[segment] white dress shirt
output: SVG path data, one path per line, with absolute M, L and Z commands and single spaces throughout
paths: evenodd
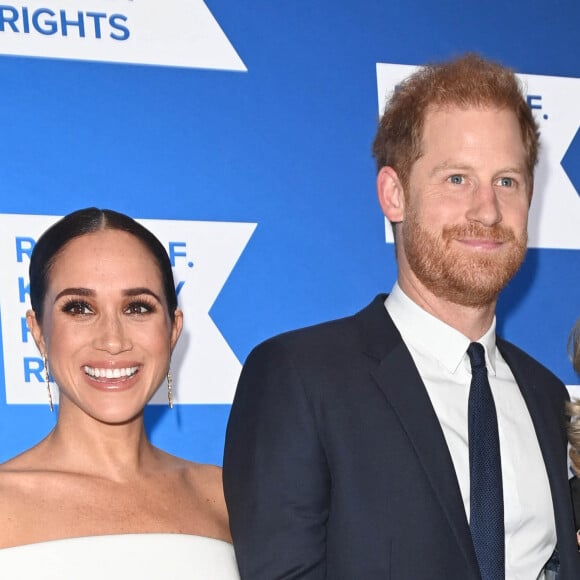
M 484 346 L 489 380 L 497 411 L 503 483 L 506 561 L 506 580 L 535 580 L 543 577 L 543 568 L 556 546 L 555 521 L 549 482 L 534 427 L 526 405 L 509 367 L 496 347 L 495 317 L 491 326 L 478 341 Z M 471 377 L 471 367 L 467 352 L 470 339 L 424 310 L 414 302 L 396 284 L 385 302 L 385 306 L 407 347 L 421 376 L 440 424 L 452 458 L 468 520 L 470 513 L 470 487 L 467 407 Z

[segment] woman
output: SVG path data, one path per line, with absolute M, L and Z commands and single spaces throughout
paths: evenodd
M 567 408 L 571 418 L 568 430 L 570 443 L 570 457 L 573 469 L 577 475 L 570 481 L 576 524 L 577 528 L 580 528 L 580 401 L 579 399 L 568 403 Z M 569 347 L 570 353 L 575 371 L 580 375 L 580 319 L 574 327 L 570 336 Z M 580 529 L 579 529 L 577 534 L 579 547 L 580 547 Z
M 142 578 L 238 579 L 218 467 L 196 464 L 177 458 L 153 446 L 145 434 L 143 415 L 145 406 L 168 375 L 171 355 L 182 329 L 183 317 L 177 302 L 170 261 L 161 243 L 148 230 L 124 214 L 91 208 L 69 214 L 46 231 L 36 243 L 30 262 L 31 309 L 27 314 L 27 323 L 45 363 L 48 389 L 49 372 L 59 389 L 59 411 L 56 426 L 41 443 L 0 466 L 0 575 L 7 578 Z M 168 377 L 168 398 L 172 401 L 171 382 Z

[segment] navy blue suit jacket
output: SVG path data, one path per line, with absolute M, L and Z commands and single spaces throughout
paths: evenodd
M 244 365 L 229 420 L 224 460 L 224 486 L 238 562 L 243 580 L 307 579 L 312 580 L 398 579 L 419 580 L 480 580 L 475 554 L 454 468 L 438 419 L 409 352 L 384 307 L 383 294 L 355 316 L 276 336 L 255 348 Z M 580 570 L 567 477 L 565 423 L 563 409 L 567 394 L 565 387 L 551 372 L 513 345 L 498 339 L 498 346 L 518 382 L 532 418 L 544 458 L 552 492 L 561 562 L 561 580 L 579 580 Z

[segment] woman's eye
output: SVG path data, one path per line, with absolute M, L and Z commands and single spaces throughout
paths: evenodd
M 456 185 L 460 185 L 464 183 L 466 181 L 465 180 L 464 176 L 460 175 L 451 175 L 448 179 L 449 182 Z
M 135 302 L 127 305 L 126 312 L 129 314 L 136 314 L 140 315 L 149 313 L 153 311 L 153 307 L 147 303 L 141 302 Z
M 68 313 L 72 315 L 84 315 L 91 314 L 92 310 L 89 304 L 83 301 L 78 300 L 74 300 L 66 303 L 62 308 L 63 312 Z

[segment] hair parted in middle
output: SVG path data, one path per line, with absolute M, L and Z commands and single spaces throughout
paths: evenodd
M 91 207 L 73 211 L 56 222 L 43 233 L 34 246 L 29 267 L 31 305 L 41 325 L 44 311 L 44 301 L 48 286 L 50 272 L 59 255 L 70 241 L 78 237 L 104 230 L 117 230 L 126 232 L 139 240 L 148 251 L 159 269 L 170 318 L 174 320 L 177 303 L 177 297 L 170 259 L 164 247 L 155 235 L 137 221 L 124 214 L 112 210 Z
M 386 165 L 394 168 L 404 188 L 407 188 L 412 164 L 422 155 L 422 136 L 426 113 L 432 108 L 455 106 L 462 108 L 485 107 L 512 110 L 516 116 L 520 127 L 526 154 L 526 169 L 531 186 L 539 148 L 539 129 L 524 95 L 521 84 L 512 70 L 474 53 L 470 53 L 443 63 L 425 65 L 397 86 L 386 106 L 373 145 L 373 153 L 379 170 Z

